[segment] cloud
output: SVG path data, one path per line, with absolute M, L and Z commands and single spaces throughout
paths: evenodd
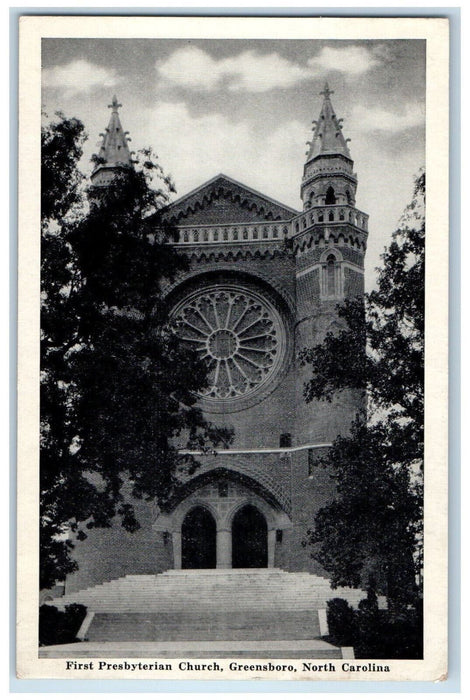
M 78 59 L 64 66 L 57 66 L 45 69 L 42 73 L 42 84 L 44 88 L 60 89 L 64 91 L 64 95 L 68 98 L 83 94 L 87 94 L 98 88 L 103 89 L 114 87 L 118 82 L 118 78 L 115 72 L 106 68 L 96 65 L 84 59 Z
M 275 129 L 265 130 L 253 119 L 237 120 L 220 112 L 212 112 L 201 115 L 193 115 L 184 102 L 161 102 L 152 109 L 141 110 L 135 118 L 126 119 L 126 126 L 131 132 L 134 144 L 146 144 L 150 133 L 162 167 L 173 175 L 178 189 L 178 196 L 198 186 L 203 182 L 222 172 L 281 201 L 288 199 L 293 206 L 299 206 L 297 183 L 292 193 L 286 186 L 286 181 L 300 182 L 302 170 L 305 136 L 305 125 L 296 120 L 285 121 Z
M 232 76 L 232 81 L 229 85 L 229 90 L 234 91 L 261 92 L 268 91 L 274 88 L 288 88 L 303 80 L 315 78 L 315 73 L 275 53 L 269 54 L 260 54 L 253 51 L 246 51 L 235 57 L 224 59 L 222 67 L 226 74 Z
M 212 57 L 202 50 L 196 47 L 187 47 L 177 50 L 165 61 L 161 62 L 157 62 L 156 67 L 157 71 L 162 79 L 166 82 L 181 86 L 187 88 L 207 90 L 209 91 L 216 88 L 220 80 L 220 70 L 216 70 L 217 62 Z
M 277 53 L 265 54 L 250 50 L 241 53 L 237 55 L 220 59 L 215 59 L 200 48 L 191 46 L 176 50 L 165 62 L 157 62 L 156 68 L 160 77 L 164 82 L 195 90 L 210 91 L 224 87 L 231 91 L 265 92 L 275 88 L 289 87 L 303 80 L 314 77 L 314 73 L 309 69 L 286 59 Z
M 355 131 L 361 132 L 382 131 L 396 133 L 411 128 L 424 125 L 425 121 L 425 113 L 424 104 L 409 103 L 404 105 L 399 112 L 392 112 L 380 107 L 375 107 L 357 106 L 353 108 L 351 121 Z
M 323 47 L 319 54 L 309 59 L 308 64 L 311 68 L 322 72 L 331 71 L 343 72 L 349 75 L 358 75 L 364 73 L 379 64 L 378 56 L 378 52 L 373 52 L 362 46 L 347 46 L 342 48 L 328 47 Z
M 307 80 L 311 80 L 322 76 L 328 71 L 338 71 L 351 75 L 360 75 L 379 63 L 378 58 L 364 47 L 324 48 L 318 55 L 309 59 L 306 66 L 287 59 L 277 53 L 263 54 L 252 50 L 248 50 L 233 56 L 216 59 L 198 47 L 190 46 L 176 50 L 166 61 L 157 61 L 156 68 L 160 78 L 164 83 L 175 85 L 192 90 L 209 91 L 225 88 L 233 92 L 246 92 L 259 93 L 278 88 L 288 88 Z

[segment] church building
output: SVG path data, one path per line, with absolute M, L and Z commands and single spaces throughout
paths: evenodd
M 364 289 L 364 262 L 368 233 L 368 216 L 355 207 L 357 179 L 342 121 L 335 113 L 329 87 L 325 83 L 305 162 L 299 176 L 302 211 L 297 211 L 221 173 L 169 205 L 167 219 L 177 228 L 178 238 L 173 244 L 187 255 L 191 265 L 165 289 L 179 337 L 208 363 L 209 385 L 199 398 L 199 405 L 210 421 L 233 429 L 234 438 L 229 448 L 196 455 L 201 467 L 186 478 L 165 511 L 143 501 L 135 506 L 142 529 L 131 534 L 118 527 L 91 531 L 86 541 L 77 543 L 75 554 L 80 568 L 65 583 L 65 597 L 86 603 L 86 590 L 115 585 L 114 581 L 184 574 L 185 569 L 197 576 L 197 570 L 237 571 L 298 573 L 327 583 L 326 574 L 302 544 L 318 510 L 334 496 L 334 483 L 318 461 L 339 434 L 346 434 L 362 402 L 359 392 L 343 391 L 340 400 L 306 403 L 303 393 L 311 371 L 299 363 L 298 353 L 321 342 L 327 332 L 339 327 L 336 305 L 346 298 L 361 295 Z M 91 175 L 92 184 L 106 186 L 116 168 L 132 164 L 127 137 L 120 121 L 117 101 L 114 97 L 109 125 L 103 137 L 99 164 Z

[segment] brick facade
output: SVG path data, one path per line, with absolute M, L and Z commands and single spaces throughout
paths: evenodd
M 182 317 L 194 325 L 191 308 L 202 309 L 204 290 L 216 301 L 218 288 L 231 303 L 226 322 L 227 330 L 211 328 L 207 319 L 193 331 L 193 341 L 207 350 L 208 362 L 214 363 L 214 392 L 220 391 L 221 372 L 227 373 L 227 397 L 201 397 L 201 407 L 211 420 L 234 429 L 233 445 L 216 455 L 199 455 L 200 468 L 184 484 L 166 513 L 144 503 L 136 504 L 142 527 L 136 534 L 128 534 L 118 527 L 95 531 L 75 549 L 80 570 L 67 581 L 68 592 L 128 574 L 153 573 L 181 566 L 182 524 L 193 508 L 205 508 L 215 521 L 217 532 L 217 566 L 231 566 L 231 528 L 234 515 L 247 504 L 257 509 L 267 522 L 268 566 L 278 566 L 291 571 L 322 573 L 302 544 L 317 511 L 334 496 L 334 485 L 328 473 L 314 461 L 339 434 L 346 434 L 361 403 L 361 395 L 347 390 L 330 402 L 304 403 L 303 388 L 311 374 L 298 361 L 299 350 L 320 343 L 328 331 L 339 327 L 336 306 L 342 299 L 363 294 L 363 265 L 367 236 L 367 216 L 353 207 L 357 181 L 344 140 L 340 152 L 331 157 L 312 148 L 305 170 L 301 188 L 305 212 L 297 212 L 221 175 L 170 206 L 167 218 L 181 228 L 177 243 L 190 259 L 190 269 L 166 287 L 170 307 L 181 309 Z M 236 389 L 234 374 L 257 364 L 257 352 L 266 361 L 247 391 L 248 379 Z M 248 326 L 242 314 L 253 313 L 254 338 L 262 337 L 260 346 L 248 349 Z M 240 304 L 238 321 L 229 324 L 230 314 Z M 329 92 L 322 109 L 328 119 L 335 121 L 335 115 L 325 107 Z M 194 298 L 192 308 L 184 303 Z M 272 221 L 282 223 L 274 230 Z

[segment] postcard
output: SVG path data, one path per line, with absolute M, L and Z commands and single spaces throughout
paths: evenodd
M 20 18 L 18 382 L 18 544 L 17 675 L 26 679 L 105 679 L 439 681 L 447 675 L 447 546 L 448 20 L 431 18 L 346 18 L 26 16 Z

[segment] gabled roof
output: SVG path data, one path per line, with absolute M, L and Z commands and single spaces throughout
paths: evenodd
M 195 223 L 216 223 L 228 223 L 247 222 L 252 221 L 289 220 L 300 212 L 271 198 L 221 173 L 211 179 L 169 205 L 167 209 L 167 216 L 173 222 L 182 225 L 191 225 Z M 201 221 L 196 220 L 200 213 Z

